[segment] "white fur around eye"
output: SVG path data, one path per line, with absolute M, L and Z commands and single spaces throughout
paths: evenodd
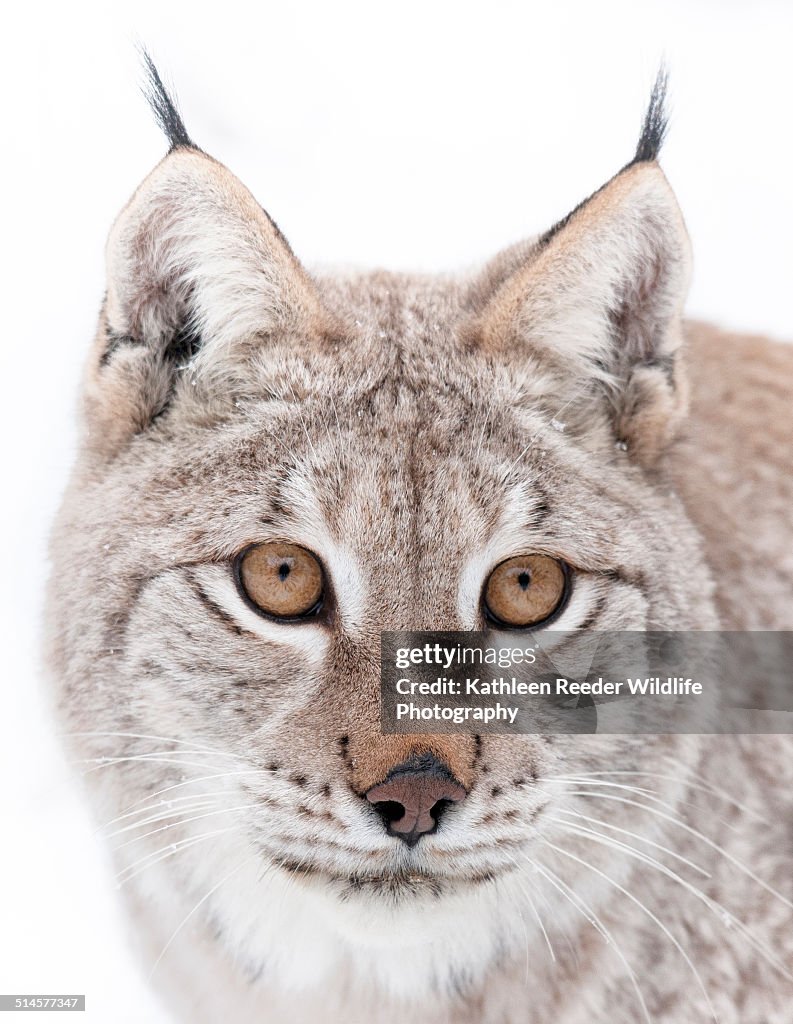
M 359 636 L 364 619 L 366 604 L 366 592 L 358 565 L 353 555 L 347 548 L 333 544 L 328 537 L 325 546 L 325 560 L 344 632 L 353 637 Z
M 594 610 L 602 593 L 602 585 L 591 576 L 573 571 L 572 587 L 567 605 L 558 617 L 547 627 L 547 631 L 567 631 L 580 628 Z
M 602 581 L 591 576 L 573 571 L 572 590 L 567 605 L 558 617 L 547 627 L 540 627 L 549 631 L 567 631 L 579 628 L 590 616 L 604 595 L 604 586 Z M 470 561 L 466 566 L 461 576 L 458 594 L 458 611 L 464 629 L 481 629 L 481 594 L 483 583 L 493 564 L 494 555 L 485 553 Z
M 492 570 L 500 563 L 519 554 L 534 552 L 553 556 L 554 552 L 537 545 L 537 536 L 528 532 L 525 523 L 537 501 L 529 483 L 523 482 L 512 488 L 504 499 L 498 530 L 480 546 L 475 556 L 463 566 L 459 579 L 457 605 L 461 628 L 474 630 L 481 628 L 482 617 L 481 606 L 482 590 Z M 587 613 L 581 615 L 582 621 Z M 556 628 L 575 628 L 571 626 Z M 559 618 L 565 618 L 566 612 Z
M 288 498 L 294 515 L 298 516 L 301 524 L 300 532 L 290 539 L 316 554 L 324 564 L 329 584 L 332 589 L 342 627 L 347 634 L 353 637 L 359 636 L 364 620 L 367 603 L 367 594 L 357 560 L 350 549 L 336 541 L 327 526 L 320 511 L 321 504 L 311 485 L 304 477 L 296 476 L 283 486 L 283 495 Z
M 204 567 L 195 574 L 206 594 L 231 618 L 242 628 L 267 642 L 299 649 L 303 657 L 313 666 L 321 666 L 326 653 L 328 639 L 326 631 L 319 623 L 305 622 L 295 623 L 281 623 L 260 616 L 247 605 L 239 594 L 229 571 L 219 567 Z
M 483 584 L 493 563 L 492 556 L 488 550 L 484 550 L 466 564 L 461 573 L 458 591 L 458 613 L 462 629 L 473 630 L 480 628 L 481 624 L 481 614 L 480 601 Z

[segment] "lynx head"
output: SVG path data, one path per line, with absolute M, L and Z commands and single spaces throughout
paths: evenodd
M 152 101 L 172 144 L 168 154 L 136 191 L 112 228 L 107 248 L 107 292 L 85 378 L 82 449 L 55 533 L 48 617 L 49 653 L 65 718 L 85 757 L 107 758 L 91 776 L 103 820 L 147 811 L 157 822 L 114 839 L 122 872 L 152 907 L 190 906 L 215 886 L 203 907 L 221 946 L 253 975 L 304 985 L 351 961 L 369 983 L 401 991 L 401 969 L 411 966 L 415 992 L 456 988 L 537 932 L 526 904 L 560 827 L 559 809 L 576 805 L 563 779 L 691 757 L 691 741 L 661 737 L 382 736 L 379 727 L 379 635 L 387 629 L 703 629 L 713 624 L 708 579 L 696 537 L 666 476 L 665 461 L 687 409 L 680 319 L 689 276 L 689 246 L 680 211 L 656 159 L 664 131 L 663 78 L 656 84 L 635 158 L 545 235 L 513 247 L 476 272 L 450 277 L 307 272 L 267 213 L 229 171 L 194 145 L 151 65 Z M 566 884 L 600 891 L 566 863 Z M 413 806 L 410 830 L 395 827 Z M 608 809 L 629 821 L 629 805 Z M 156 814 L 164 793 L 175 803 Z

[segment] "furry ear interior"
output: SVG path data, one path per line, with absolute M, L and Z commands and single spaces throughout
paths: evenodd
M 173 150 L 139 188 L 112 228 L 106 253 L 108 283 L 106 313 L 111 334 L 149 344 L 162 344 L 180 333 L 192 337 L 200 361 L 211 358 L 212 351 L 253 336 L 279 330 L 303 330 L 319 312 L 319 303 L 307 276 L 278 229 L 242 184 L 223 166 L 196 149 L 180 148 Z
M 518 346 L 555 370 L 559 392 L 553 400 L 568 398 L 571 409 L 586 421 L 587 410 L 606 409 L 613 437 L 645 465 L 651 465 L 669 441 L 686 406 L 686 390 L 680 367 L 681 316 L 690 276 L 690 246 L 679 207 L 664 174 L 656 163 L 635 161 L 541 239 L 528 261 L 502 284 L 486 308 L 479 330 L 487 347 Z
M 172 400 L 177 372 L 187 364 L 201 386 L 241 373 L 247 354 L 260 350 L 265 336 L 302 339 L 325 332 L 327 320 L 313 285 L 280 232 L 245 187 L 226 168 L 195 148 L 177 145 L 142 184 L 113 225 L 106 249 L 107 291 L 88 391 L 93 411 L 100 416 L 106 407 L 109 432 L 135 433 L 143 429 Z

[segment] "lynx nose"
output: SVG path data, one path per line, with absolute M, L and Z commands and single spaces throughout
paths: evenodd
M 414 846 L 423 835 L 434 831 L 441 816 L 450 804 L 460 802 L 467 796 L 467 792 L 454 778 L 446 766 L 431 754 L 413 757 L 392 769 L 385 781 L 374 786 L 364 794 L 384 821 L 388 833 L 401 839 L 410 846 Z

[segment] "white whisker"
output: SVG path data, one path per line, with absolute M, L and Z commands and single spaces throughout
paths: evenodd
M 530 946 L 528 932 L 525 918 L 519 906 L 514 907 L 517 911 L 524 937 L 525 945 L 525 983 L 528 987 L 530 980 Z M 515 864 L 517 869 L 520 870 L 519 866 L 516 860 L 507 854 L 508 858 Z M 497 888 L 497 898 L 500 903 L 500 893 Z
M 756 811 L 732 797 L 725 791 L 703 780 L 693 772 L 686 769 L 681 771 L 681 775 L 666 775 L 654 772 L 642 771 L 620 771 L 616 770 L 578 773 L 576 777 L 581 778 L 596 776 L 644 776 L 659 779 L 663 781 L 683 782 L 687 787 L 713 795 L 732 805 L 763 824 L 768 825 L 768 821 L 760 816 Z M 691 781 L 692 777 L 698 781 Z
M 705 877 L 710 878 L 711 874 L 704 868 L 668 847 L 648 838 L 605 821 L 586 815 L 582 813 L 564 808 L 560 808 L 557 813 L 568 815 L 612 830 L 628 836 L 653 847 L 665 853 L 690 867 Z
M 595 873 L 613 886 L 630 900 L 657 925 L 673 944 L 688 965 L 693 974 L 704 997 L 713 1020 L 719 1022 L 706 988 L 695 966 L 684 948 L 679 941 L 663 922 L 637 897 L 614 879 L 598 868 L 567 850 L 546 840 L 541 840 L 546 846 L 576 862 Z
M 272 770 L 252 768 L 212 774 L 185 779 L 155 791 L 126 806 L 123 813 L 112 819 L 99 829 L 105 828 L 121 820 L 139 813 L 146 808 L 138 810 L 132 810 L 147 801 L 152 801 L 168 792 L 197 783 L 224 779 L 249 774 L 272 775 Z M 159 806 L 155 803 L 150 805 L 153 809 Z
M 199 794 L 177 798 L 170 801 L 163 801 L 157 813 L 151 814 L 136 821 L 104 834 L 103 839 L 108 840 L 120 835 L 141 828 L 146 825 L 178 816 L 188 812 L 210 806 L 220 797 L 228 798 L 228 794 L 222 791 L 212 794 Z
M 547 880 L 589 923 L 603 938 L 608 945 L 613 949 L 625 968 L 635 991 L 644 1017 L 648 1024 L 652 1024 L 647 1006 L 634 971 L 622 950 L 613 937 L 611 933 L 598 916 L 585 901 L 566 884 L 555 872 L 524 854 L 522 854 L 529 864 Z
M 556 956 L 552 945 L 544 924 L 540 916 L 535 903 L 531 896 L 518 877 L 518 884 L 525 895 L 530 908 L 536 920 L 547 945 L 552 962 L 556 963 Z M 517 861 L 512 856 L 507 855 L 514 865 L 519 868 Z
M 606 799 L 631 805 L 669 821 L 694 836 L 724 857 L 746 875 L 792 910 L 793 903 L 758 876 L 749 868 L 726 850 L 701 832 L 686 823 L 674 815 L 667 814 L 657 809 L 628 798 L 597 792 L 576 792 L 569 795 L 577 795 L 591 798 Z
M 118 845 L 114 849 L 119 850 L 133 843 L 137 842 L 164 831 L 215 815 L 234 812 L 259 807 L 261 805 L 257 803 L 252 803 L 230 807 L 223 807 L 197 815 L 179 819 L 166 825 L 134 837 Z
M 117 887 L 119 888 L 151 867 L 193 845 L 215 836 L 237 831 L 236 825 L 214 830 L 171 843 L 167 846 L 159 848 L 137 859 L 116 874 Z
M 164 752 L 172 755 L 167 757 L 160 754 L 152 754 L 132 755 L 112 758 L 108 757 L 84 759 L 71 763 L 84 764 L 93 764 L 93 767 L 83 772 L 83 776 L 87 776 L 100 769 L 124 763 L 136 762 L 140 763 L 167 764 L 177 765 L 183 768 L 188 767 L 196 767 L 203 770 L 216 769 L 220 766 L 204 762 L 181 760 L 173 756 L 174 752 Z M 191 752 L 185 752 L 188 756 Z
M 197 745 L 192 741 L 186 740 L 174 737 L 126 732 L 84 731 L 61 733 L 62 736 L 103 737 L 124 738 L 150 740 L 163 743 L 171 743 L 183 746 L 195 747 Z M 227 751 L 209 747 L 203 747 L 199 749 L 227 758 L 233 756 Z
M 235 874 L 259 856 L 255 854 L 246 858 L 227 874 L 200 899 L 175 930 L 166 943 L 153 965 L 149 974 L 150 981 L 163 958 L 183 928 L 206 901 L 227 881 Z
M 672 811 L 682 807 L 690 807 L 701 813 L 701 806 L 681 798 L 674 805 L 654 795 L 655 790 L 597 779 L 588 778 L 584 776 L 571 776 L 567 777 L 559 776 L 554 780 L 563 785 L 582 785 L 605 788 L 616 789 L 642 796 L 660 806 Z M 712 811 L 718 822 L 730 828 L 730 823 Z
M 784 965 L 762 941 L 756 937 L 743 922 L 732 914 L 718 901 L 710 897 L 656 859 L 630 846 L 594 830 L 570 824 L 556 819 L 557 823 L 563 826 L 568 832 L 601 844 L 609 848 L 623 851 L 633 858 L 657 870 L 684 888 L 700 901 L 723 923 L 728 920 L 745 937 L 752 947 L 787 978 L 793 980 L 793 976 Z

